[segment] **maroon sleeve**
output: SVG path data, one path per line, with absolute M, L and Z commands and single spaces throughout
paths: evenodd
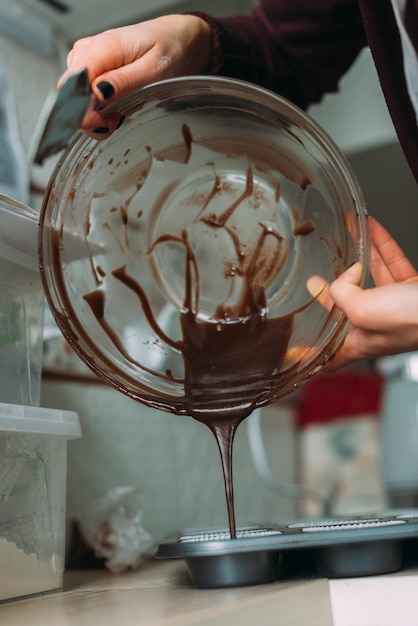
M 262 0 L 250 15 L 239 15 L 223 18 L 215 18 L 200 12 L 192 12 L 207 21 L 211 27 L 213 36 L 213 55 L 211 73 L 250 81 L 277 92 L 304 108 L 311 103 L 318 102 L 324 93 L 337 91 L 339 78 L 349 69 L 366 42 L 358 0 Z

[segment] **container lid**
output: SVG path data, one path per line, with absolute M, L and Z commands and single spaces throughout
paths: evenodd
M 0 193 L 0 256 L 10 261 L 23 266 L 33 271 L 38 271 L 38 234 L 39 216 L 36 211 L 12 198 Z
M 81 436 L 81 429 L 77 413 L 73 412 L 40 407 L 0 403 L 0 431 L 21 432 L 52 435 L 61 435 L 67 438 L 76 438 Z

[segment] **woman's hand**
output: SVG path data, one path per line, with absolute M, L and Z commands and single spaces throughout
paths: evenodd
M 204 20 L 192 15 L 169 15 L 130 26 L 109 30 L 94 36 L 81 39 L 75 43 L 67 58 L 67 69 L 58 82 L 58 87 L 75 71 L 87 68 L 96 102 L 90 109 L 83 121 L 82 130 L 97 139 L 106 138 L 121 122 L 121 116 L 117 113 L 105 118 L 98 109 L 97 105 L 113 102 L 137 88 L 153 82 L 178 76 L 203 73 L 210 64 L 212 45 L 210 28 Z
M 322 285 L 319 301 L 329 309 L 334 303 L 345 313 L 352 326 L 341 348 L 325 367 L 325 371 L 335 371 L 357 360 L 366 360 L 386 355 L 418 350 L 418 273 L 389 233 L 374 218 L 369 217 L 371 240 L 371 257 L 370 268 L 375 287 L 370 289 L 363 289 L 358 286 L 361 274 L 361 265 L 356 263 L 330 285 L 324 285 L 323 279 L 314 276 L 308 283 L 309 292 L 318 294 Z

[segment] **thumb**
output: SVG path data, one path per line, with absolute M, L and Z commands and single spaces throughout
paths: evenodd
M 337 291 L 340 292 L 341 290 L 349 292 L 352 288 L 359 287 L 361 281 L 363 266 L 361 262 L 357 262 L 352 265 L 344 272 L 332 283 L 330 287 L 331 291 L 334 291 L 333 286 L 337 285 Z
M 329 311 L 336 305 L 340 307 L 340 305 L 346 305 L 347 299 L 360 289 L 359 285 L 361 281 L 362 271 L 362 265 L 359 261 L 351 266 L 332 283 L 327 283 L 321 276 L 315 275 L 311 276 L 307 282 L 307 288 L 311 295 L 325 308 Z
M 351 266 L 332 283 L 331 283 L 329 288 L 330 296 L 336 305 L 346 312 L 348 307 L 349 309 L 350 303 L 354 303 L 359 293 L 363 291 L 360 287 L 363 266 L 361 262 L 356 262 Z
M 360 287 L 362 272 L 362 264 L 358 261 L 332 283 L 329 288 L 330 295 L 336 306 L 342 310 L 350 321 L 356 326 L 373 330 L 379 330 L 385 318 L 384 312 L 392 305 L 398 306 L 396 296 L 393 303 L 393 294 L 387 293 L 387 288 L 371 289 L 364 289 Z

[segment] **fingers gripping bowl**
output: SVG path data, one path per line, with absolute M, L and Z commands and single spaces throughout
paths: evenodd
M 42 211 L 40 253 L 44 289 L 57 322 L 68 341 L 92 370 L 121 391 L 149 405 L 177 413 L 198 415 L 200 411 L 241 409 L 247 412 L 287 394 L 307 379 L 317 367 L 328 360 L 344 339 L 348 326 L 344 315 L 336 309 L 328 310 L 307 289 L 307 280 L 315 274 L 331 282 L 356 260 L 363 263 L 362 285 L 366 282 L 368 262 L 368 229 L 363 197 L 348 164 L 330 139 L 310 118 L 287 101 L 254 85 L 228 79 L 191 77 L 166 81 L 141 89 L 117 104 L 118 111 L 127 116 L 123 125 L 109 138 L 101 143 L 79 134 L 68 148 L 53 173 Z M 74 231 L 79 233 L 78 251 L 74 249 Z

